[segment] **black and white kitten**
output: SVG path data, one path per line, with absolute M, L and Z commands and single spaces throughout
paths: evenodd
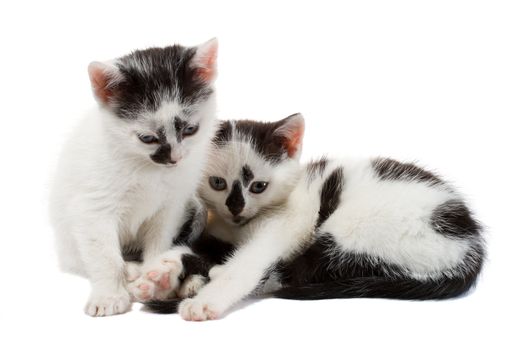
M 210 142 L 216 129 L 214 80 L 216 75 L 217 40 L 211 40 L 199 46 L 189 48 L 177 45 L 137 51 L 109 62 L 92 62 L 88 69 L 93 91 L 100 106 L 83 119 L 63 149 L 51 196 L 51 219 L 55 230 L 60 265 L 64 270 L 87 276 L 92 284 L 92 291 L 85 309 L 90 316 L 103 316 L 121 313 L 129 310 L 131 299 L 126 287 L 131 265 L 125 263 L 121 250 L 127 247 L 141 252 L 145 261 L 170 248 L 174 234 L 183 223 L 187 204 L 195 194 L 205 164 Z
M 228 121 L 223 123 L 214 141 L 215 145 L 206 170 L 207 180 L 200 192 L 210 214 L 207 233 L 238 247 L 224 264 L 212 268 L 209 272 L 210 281 L 191 298 L 185 299 L 177 309 L 185 320 L 204 320 L 218 318 L 234 304 L 254 291 L 269 292 L 278 297 L 300 299 L 371 297 L 426 300 L 455 297 L 469 290 L 476 280 L 481 269 L 484 256 L 484 246 L 480 224 L 476 222 L 461 196 L 454 188 L 439 177 L 414 165 L 384 158 L 331 160 L 324 158 L 301 166 L 299 162 L 304 126 L 302 115 L 294 115 L 273 124 L 248 121 Z M 170 252 L 173 263 L 179 259 L 175 274 L 164 278 L 165 282 L 177 277 L 194 273 L 195 262 L 187 259 L 192 255 L 189 248 L 178 248 Z M 159 312 L 173 311 L 177 301 L 149 302 L 150 307 Z M 179 295 L 184 297 L 199 289 L 205 280 L 192 278 L 189 282 L 194 289 L 183 288 Z M 178 282 L 152 285 L 158 289 L 179 287 Z

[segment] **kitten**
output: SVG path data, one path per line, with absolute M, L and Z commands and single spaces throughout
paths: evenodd
M 126 265 L 121 252 L 126 248 L 141 252 L 145 261 L 170 248 L 173 237 L 184 221 L 185 207 L 196 191 L 205 162 L 210 142 L 216 127 L 214 82 L 216 74 L 217 41 L 213 39 L 201 45 L 189 48 L 177 45 L 136 51 L 126 56 L 107 62 L 92 62 L 88 68 L 92 88 L 99 107 L 81 122 L 63 149 L 52 191 L 50 211 L 56 237 L 60 265 L 63 270 L 87 276 L 91 283 L 92 291 L 85 309 L 90 316 L 104 316 L 126 312 L 130 307 L 130 296 L 126 288 L 126 277 L 131 278 L 132 265 Z
M 209 271 L 210 281 L 191 298 L 184 300 L 177 309 L 185 320 L 204 320 L 217 318 L 237 302 L 251 293 L 268 293 L 281 298 L 308 299 L 370 297 L 425 300 L 455 297 L 469 290 L 474 284 L 481 269 L 484 256 L 484 246 L 480 224 L 476 221 L 460 195 L 439 177 L 414 165 L 384 158 L 333 160 L 325 158 L 301 166 L 299 162 L 304 126 L 303 118 L 297 114 L 275 123 L 262 123 L 247 121 L 228 121 L 223 123 L 214 141 L 215 145 L 206 170 L 208 184 L 202 187 L 200 193 L 210 212 L 207 232 L 236 245 L 237 249 L 224 265 L 215 266 Z M 149 307 L 158 312 L 175 311 L 178 301 L 150 301 Z M 185 264 L 183 260 L 178 271 L 185 271 Z M 188 250 L 179 256 L 191 256 Z

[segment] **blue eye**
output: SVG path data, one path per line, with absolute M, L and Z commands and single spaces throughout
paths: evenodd
M 195 134 L 198 130 L 198 125 L 187 125 L 182 131 L 182 135 L 185 136 L 190 136 Z
M 268 185 L 268 182 L 258 181 L 252 183 L 249 189 L 251 193 L 257 194 L 261 193 L 265 191 Z
M 210 187 L 217 191 L 221 191 L 226 189 L 227 186 L 226 181 L 224 178 L 214 176 L 210 176 L 212 177 L 209 177 L 209 181 Z
M 144 143 L 149 144 L 153 143 L 158 142 L 158 140 L 155 136 L 151 135 L 138 135 L 138 138 Z

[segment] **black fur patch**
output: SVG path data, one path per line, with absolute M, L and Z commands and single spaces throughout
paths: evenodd
M 196 52 L 196 48 L 188 48 L 178 45 L 174 45 L 164 48 L 153 48 L 136 51 L 119 59 L 117 65 L 124 79 L 114 88 L 115 92 L 111 102 L 117 115 L 126 119 L 135 119 L 144 108 L 153 111 L 159 107 L 163 99 L 173 99 L 178 98 L 181 104 L 194 104 L 209 97 L 213 90 L 209 86 L 198 79 L 195 70 L 189 65 Z
M 282 136 L 274 135 L 274 132 L 285 123 L 286 119 L 276 122 L 259 122 L 248 120 L 243 120 L 235 121 L 235 127 L 237 131 L 247 139 L 251 141 L 256 152 L 260 154 L 265 159 L 271 162 L 278 163 L 282 161 L 287 153 L 286 144 L 286 138 Z
M 221 146 L 232 140 L 234 128 L 243 139 L 252 143 L 255 151 L 268 161 L 278 163 L 282 161 L 287 153 L 286 144 L 288 140 L 283 136 L 274 134 L 277 129 L 285 124 L 291 116 L 282 120 L 275 122 L 260 122 L 249 120 L 222 121 L 213 141 L 216 146 Z
M 166 164 L 171 163 L 171 145 L 167 141 L 165 131 L 166 130 L 162 127 L 157 130 L 157 134 L 159 146 L 155 152 L 150 157 L 153 161 L 162 164 Z
M 310 182 L 312 181 L 319 176 L 323 176 L 328 160 L 324 156 L 319 159 L 320 160 L 309 162 L 306 168 L 309 183 Z
M 214 264 L 221 264 L 225 263 L 228 258 L 234 253 L 235 247 L 231 244 L 218 239 L 211 235 L 205 232 L 195 241 L 191 247 L 194 252 L 199 255 L 205 258 L 209 261 Z
M 400 267 L 366 255 L 346 252 L 342 252 L 329 233 L 324 233 L 306 251 L 291 261 L 279 263 L 275 270 L 280 275 L 283 288 L 273 293 L 276 297 L 309 300 L 313 299 L 350 298 L 364 297 L 369 298 L 386 298 L 416 300 L 441 299 L 456 297 L 468 291 L 475 283 L 481 269 L 484 252 L 481 244 L 473 246 L 464 259 L 463 275 L 458 277 L 444 277 L 422 281 L 405 276 L 406 272 Z
M 340 200 L 340 196 L 343 189 L 344 183 L 343 170 L 340 166 L 331 173 L 325 181 L 323 185 L 321 190 L 320 201 L 320 206 L 318 218 L 316 225 L 316 228 L 319 228 L 333 213 L 337 208 L 339 204 Z
M 377 158 L 372 161 L 372 165 L 378 177 L 383 180 L 415 181 L 428 183 L 432 185 L 436 185 L 445 183 L 438 176 L 411 163 L 404 163 L 388 158 Z
M 309 283 L 319 283 L 334 280 L 358 277 L 383 277 L 400 275 L 402 270 L 396 266 L 388 264 L 377 259 L 373 259 L 361 254 L 353 254 L 349 253 L 341 254 L 339 249 L 330 234 L 320 234 L 316 241 L 311 245 L 302 253 L 289 262 L 281 262 L 277 270 L 281 277 L 281 282 L 287 285 L 292 285 L 296 286 Z
M 181 257 L 183 268 L 183 272 L 178 279 L 182 280 L 188 276 L 195 275 L 200 275 L 207 278 L 208 277 L 208 273 L 211 268 L 214 265 L 206 259 L 200 256 L 191 254 L 185 254 Z
M 244 207 L 245 203 L 242 193 L 241 185 L 239 181 L 235 179 L 232 186 L 232 190 L 227 198 L 226 203 L 225 203 L 228 208 L 233 215 L 237 215 L 241 213 Z
M 167 143 L 164 143 L 159 146 L 155 152 L 149 157 L 155 162 L 161 164 L 166 164 L 171 163 L 171 145 Z
M 232 125 L 230 121 L 222 121 L 220 124 L 215 136 L 213 140 L 213 143 L 217 146 L 221 146 L 225 144 L 230 141 L 231 141 L 232 137 Z
M 223 264 L 233 253 L 234 249 L 233 245 L 222 241 L 204 232 L 191 246 L 196 255 L 187 254 L 182 256 L 183 270 L 182 280 L 192 275 L 201 275 L 208 280 L 209 271 L 215 264 Z M 154 300 L 143 303 L 148 307 L 150 311 L 157 313 L 169 314 L 178 312 L 178 307 L 182 299 L 177 298 L 165 300 Z
M 124 261 L 137 262 L 142 262 L 143 260 L 143 253 L 142 249 L 136 246 L 126 246 L 121 248 L 121 253 L 124 260 Z
M 242 169 L 242 180 L 244 187 L 248 186 L 249 183 L 254 179 L 254 175 L 251 169 L 248 165 L 244 165 Z
M 466 205 L 460 199 L 453 199 L 445 202 L 438 206 L 433 212 L 431 219 L 431 224 L 438 233 L 451 237 L 460 238 L 464 238 L 475 235 L 479 235 L 482 229 L 481 225 L 473 218 L 472 214 Z
M 184 223 L 179 231 L 179 233 L 173 241 L 174 246 L 175 245 L 179 245 L 183 244 L 185 245 L 189 244 L 191 237 L 193 234 L 193 222 L 195 219 L 196 213 L 196 209 L 194 208 L 190 208 L 188 214 L 188 218 Z
M 175 132 L 177 141 L 180 142 L 182 141 L 183 137 L 182 133 L 184 129 L 188 124 L 188 122 L 183 120 L 178 117 L 175 117 L 174 120 Z

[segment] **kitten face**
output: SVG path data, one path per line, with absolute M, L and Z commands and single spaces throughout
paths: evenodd
M 207 141 L 212 133 L 214 122 L 215 98 L 213 83 L 216 73 L 215 65 L 217 49 L 217 42 L 213 40 L 198 47 L 188 48 L 177 45 L 165 48 L 155 48 L 138 51 L 108 63 L 93 62 L 89 67 L 89 71 L 94 93 L 101 106 L 112 115 L 107 121 L 108 130 L 115 143 L 129 154 L 155 164 L 170 167 L 175 165 L 188 156 L 195 145 Z
M 208 207 L 226 222 L 235 225 L 243 225 L 264 211 L 281 204 L 285 201 L 295 183 L 299 168 L 300 149 L 304 124 L 302 116 L 294 115 L 283 120 L 273 123 L 264 123 L 248 121 L 231 121 L 223 122 L 214 141 L 215 146 L 209 159 L 201 189 L 201 195 Z

